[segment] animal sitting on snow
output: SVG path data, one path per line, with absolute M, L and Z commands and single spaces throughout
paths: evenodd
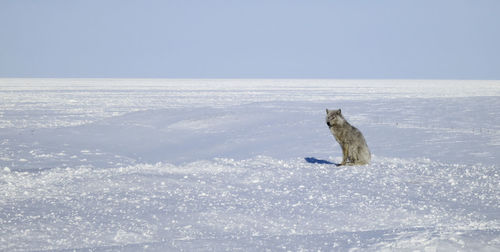
M 341 113 L 341 109 L 335 110 L 330 110 L 326 109 L 326 123 L 334 137 L 341 147 L 343 155 L 342 161 L 340 165 L 364 165 L 369 164 L 371 158 L 371 154 L 364 137 L 360 131 L 355 127 L 349 124 L 345 119 Z

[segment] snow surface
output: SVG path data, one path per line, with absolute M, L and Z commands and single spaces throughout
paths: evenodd
M 50 250 L 141 251 L 223 251 L 227 250 L 274 251 L 416 250 L 429 251 L 500 251 L 500 81 L 306 80 L 232 80 L 0 79 L 0 251 Z M 341 160 L 341 151 L 324 122 L 325 108 L 341 108 L 347 120 L 363 132 L 373 155 L 372 164 L 365 166 L 336 167 Z

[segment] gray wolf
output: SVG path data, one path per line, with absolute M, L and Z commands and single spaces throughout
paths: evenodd
M 364 137 L 360 131 L 355 127 L 348 123 L 341 113 L 341 109 L 336 110 L 332 110 L 326 109 L 326 123 L 334 136 L 334 137 L 341 147 L 343 155 L 342 163 L 338 165 L 364 165 L 369 164 L 371 158 L 371 154 Z

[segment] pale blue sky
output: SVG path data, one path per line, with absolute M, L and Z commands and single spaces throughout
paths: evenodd
M 297 0 L 199 0 L 156 1 L 140 0 L 0 0 L 0 77 L 141 77 L 164 78 L 336 78 L 473 79 L 500 79 L 500 0 L 347 0 L 343 1 Z

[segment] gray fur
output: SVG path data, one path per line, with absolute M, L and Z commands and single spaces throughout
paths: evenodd
M 369 164 L 371 159 L 371 155 L 365 139 L 360 131 L 356 128 L 348 123 L 342 115 L 340 109 L 336 110 L 330 110 L 326 109 L 326 122 L 335 138 L 342 148 L 343 158 L 341 165 L 364 165 Z

